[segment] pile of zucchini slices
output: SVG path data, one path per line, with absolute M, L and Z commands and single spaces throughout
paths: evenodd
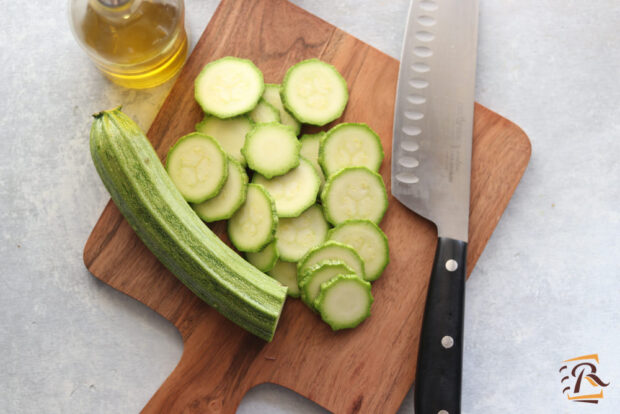
M 167 155 L 166 168 L 173 182 L 201 219 L 207 223 L 227 219 L 228 235 L 235 248 L 244 253 L 247 261 L 287 287 L 289 296 L 298 297 L 335 330 L 355 327 L 368 317 L 373 299 L 370 282 L 379 279 L 389 260 L 388 239 L 379 226 L 387 207 L 387 192 L 379 171 L 384 155 L 379 136 L 365 123 L 341 123 L 324 132 L 299 136 L 302 124 L 323 126 L 342 116 L 348 100 L 347 82 L 334 67 L 318 59 L 304 60 L 289 68 L 281 84 L 265 84 L 260 70 L 250 60 L 226 57 L 207 64 L 195 80 L 195 97 L 205 114 L 204 119 L 196 125 L 196 131 L 179 139 Z

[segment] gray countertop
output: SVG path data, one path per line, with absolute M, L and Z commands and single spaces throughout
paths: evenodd
M 533 152 L 529 167 L 467 285 L 463 409 L 464 413 L 620 413 L 620 88 L 620 3 L 616 0 L 536 0 L 502 1 L 480 0 L 480 34 L 476 100 L 519 124 L 531 138 Z M 180 337 L 171 324 L 141 304 L 94 279 L 81 262 L 84 243 L 109 197 L 91 162 L 87 144 L 91 113 L 120 104 L 147 129 L 171 84 L 145 91 L 124 90 L 107 82 L 90 63 L 69 32 L 65 2 L 12 2 L 2 2 L 0 50 L 0 385 L 0 413 L 132 413 L 140 410 L 178 362 L 183 349 Z M 296 0 L 297 4 L 394 57 L 399 57 L 408 0 L 356 0 L 324 1 Z M 567 401 L 558 371 L 565 359 L 595 353 L 599 355 L 598 375 L 610 384 L 598 406 Z M 270 384 L 251 389 L 239 408 L 239 413 L 319 413 L 322 409 L 292 392 Z M 215 1 L 186 0 L 192 47 L 218 5 Z M 413 412 L 411 392 L 399 412 Z

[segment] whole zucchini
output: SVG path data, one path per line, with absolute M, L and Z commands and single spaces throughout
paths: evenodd
M 95 114 L 90 136 L 90 148 L 93 161 L 100 176 L 118 208 L 147 247 L 175 276 L 199 297 L 229 319 L 248 331 L 267 341 L 272 340 L 286 297 L 286 288 L 248 263 L 218 238 L 199 218 L 175 187 L 146 136 L 132 120 L 117 108 Z

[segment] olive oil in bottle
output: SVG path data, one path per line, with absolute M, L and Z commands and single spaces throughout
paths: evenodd
M 183 0 L 71 0 L 71 21 L 74 34 L 99 69 L 112 81 L 122 86 L 130 88 L 146 88 L 158 85 L 172 78 L 183 65 L 187 54 L 187 37 L 184 25 L 184 9 Z

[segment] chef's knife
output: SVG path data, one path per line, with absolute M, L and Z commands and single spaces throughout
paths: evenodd
M 470 182 L 478 12 L 478 0 L 413 0 L 410 7 L 400 66 L 394 119 L 391 187 L 392 194 L 408 208 L 436 224 L 438 233 L 438 241 L 429 285 L 420 341 L 414 395 L 415 414 L 460 414 L 464 299 L 470 192 Z

